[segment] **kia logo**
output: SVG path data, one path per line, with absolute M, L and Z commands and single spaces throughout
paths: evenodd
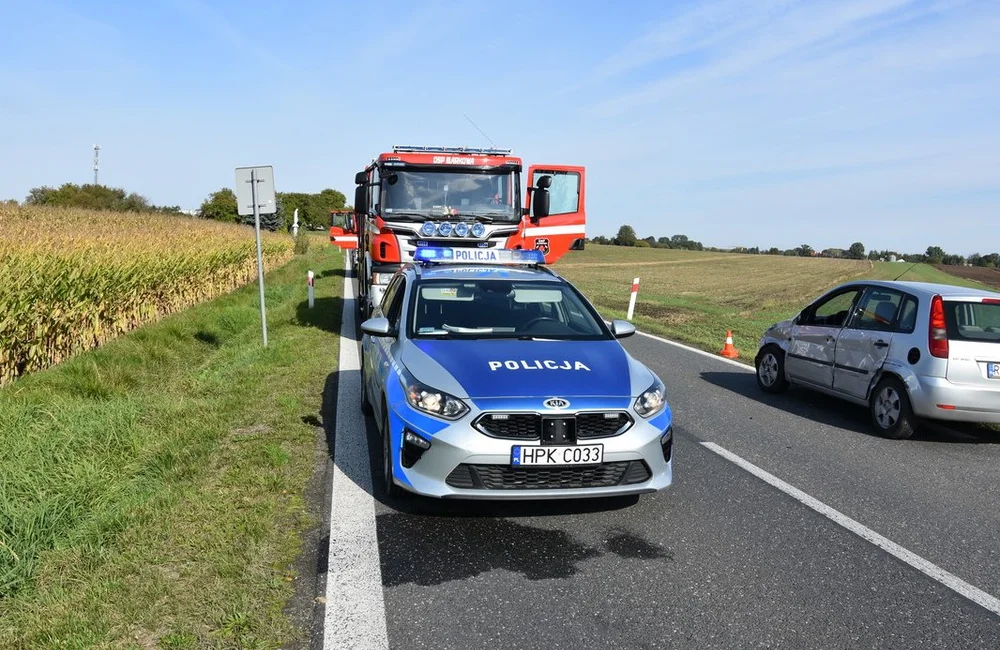
M 565 409 L 570 405 L 570 401 L 560 398 L 550 398 L 543 402 L 544 406 L 551 409 Z

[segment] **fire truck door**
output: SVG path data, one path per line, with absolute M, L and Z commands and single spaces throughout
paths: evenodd
M 542 250 L 546 257 L 546 263 L 553 263 L 569 250 L 582 247 L 585 234 L 585 168 L 580 166 L 534 165 L 529 167 L 527 181 L 529 187 L 534 187 L 537 179 L 546 175 L 551 177 L 551 183 L 548 189 L 550 197 L 550 206 L 549 215 L 536 221 L 533 214 L 524 231 L 524 247 Z M 531 208 L 530 191 L 526 195 L 526 207 Z
M 355 214 L 337 213 L 331 213 L 330 243 L 335 245 L 345 250 L 352 250 L 358 248 L 358 237 L 354 222 Z

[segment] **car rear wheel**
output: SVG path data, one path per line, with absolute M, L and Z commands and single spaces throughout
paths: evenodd
M 882 379 L 875 388 L 870 399 L 870 406 L 873 424 L 880 434 L 891 439 L 907 439 L 914 433 L 916 423 L 905 387 L 897 378 L 889 376 Z
M 383 416 L 382 439 L 383 437 L 383 487 L 385 495 L 389 499 L 396 499 L 400 497 L 402 491 L 394 482 L 392 455 L 391 452 L 391 438 L 389 428 L 389 423 L 387 407 Z
M 775 345 L 768 345 L 763 348 L 756 358 L 756 376 L 759 387 L 764 391 L 770 393 L 778 393 L 784 391 L 788 386 L 784 370 L 784 352 Z

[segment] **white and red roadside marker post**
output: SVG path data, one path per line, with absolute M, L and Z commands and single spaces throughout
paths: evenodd
M 310 309 L 314 307 L 314 272 L 310 270 L 307 273 L 308 295 L 308 306 Z
M 631 291 L 627 314 L 627 320 L 631 321 L 633 317 L 634 309 L 636 301 L 640 278 L 636 277 L 633 281 Z

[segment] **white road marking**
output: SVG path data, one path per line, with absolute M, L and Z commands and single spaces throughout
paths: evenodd
M 704 351 L 684 344 L 651 334 L 637 330 L 637 334 L 701 355 L 726 363 L 745 371 L 750 372 L 755 372 L 754 368 L 743 363 Z M 755 345 L 753 351 L 753 357 L 757 352 Z
M 360 362 L 359 347 L 353 336 L 355 329 L 354 288 L 349 275 L 344 280 L 344 301 L 341 333 L 335 437 L 334 466 L 330 515 L 330 535 L 323 648 L 388 648 L 385 609 L 377 543 L 372 485 L 365 422 L 359 408 L 360 394 Z
M 1000 615 L 1000 599 L 985 592 L 870 529 L 865 526 L 733 453 L 712 442 L 701 442 L 703 446 L 785 493 L 803 504 L 921 572 L 936 581 L 995 614 Z

